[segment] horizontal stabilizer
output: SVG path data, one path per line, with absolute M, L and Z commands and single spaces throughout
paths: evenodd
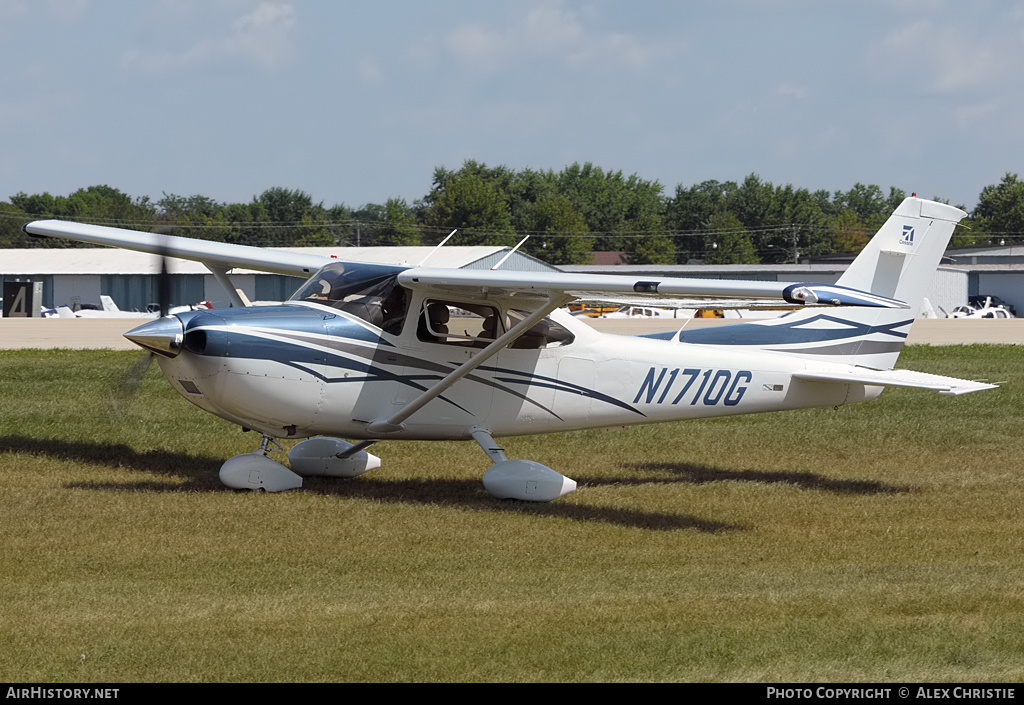
M 793 374 L 793 378 L 805 381 L 899 387 L 933 390 L 945 395 L 956 395 L 996 388 L 997 385 L 907 370 L 887 370 L 852 369 L 848 370 L 821 372 L 798 372 Z

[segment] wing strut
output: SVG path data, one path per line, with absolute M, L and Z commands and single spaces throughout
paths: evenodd
M 247 306 L 234 287 L 227 273 L 228 268 L 204 262 L 204 266 L 209 270 L 226 294 L 229 302 L 232 307 L 243 308 Z
M 458 381 L 510 344 L 537 323 L 553 311 L 571 300 L 571 296 L 559 294 L 551 294 L 546 302 L 521 321 L 491 343 L 470 359 L 456 368 L 432 387 L 410 402 L 401 410 L 388 419 L 377 419 L 368 424 L 367 431 L 374 433 L 391 433 L 404 429 L 403 422 Z

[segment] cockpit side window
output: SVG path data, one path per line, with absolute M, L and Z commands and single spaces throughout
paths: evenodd
M 504 332 L 498 309 L 493 306 L 482 304 L 436 300 L 427 299 L 424 303 L 418 322 L 417 336 L 420 341 L 459 345 L 470 347 L 484 347 Z

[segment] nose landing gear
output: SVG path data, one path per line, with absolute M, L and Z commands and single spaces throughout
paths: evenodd
M 270 492 L 277 492 L 300 488 L 302 484 L 302 477 L 293 472 L 285 466 L 269 457 L 269 446 L 272 442 L 279 450 L 283 450 L 280 444 L 271 437 L 264 435 L 259 449 L 253 452 L 232 457 L 221 466 L 219 477 L 223 484 L 233 489 L 264 490 Z

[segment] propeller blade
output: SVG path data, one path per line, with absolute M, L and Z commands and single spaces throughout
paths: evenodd
M 157 278 L 157 300 L 161 317 L 167 316 L 171 305 L 172 288 L 171 285 L 171 276 L 168 270 L 166 253 L 161 250 L 160 257 L 160 272 Z
M 154 353 L 147 351 L 131 366 L 111 390 L 111 399 L 115 414 L 120 415 L 120 407 L 126 404 L 130 398 L 135 395 L 155 355 Z

